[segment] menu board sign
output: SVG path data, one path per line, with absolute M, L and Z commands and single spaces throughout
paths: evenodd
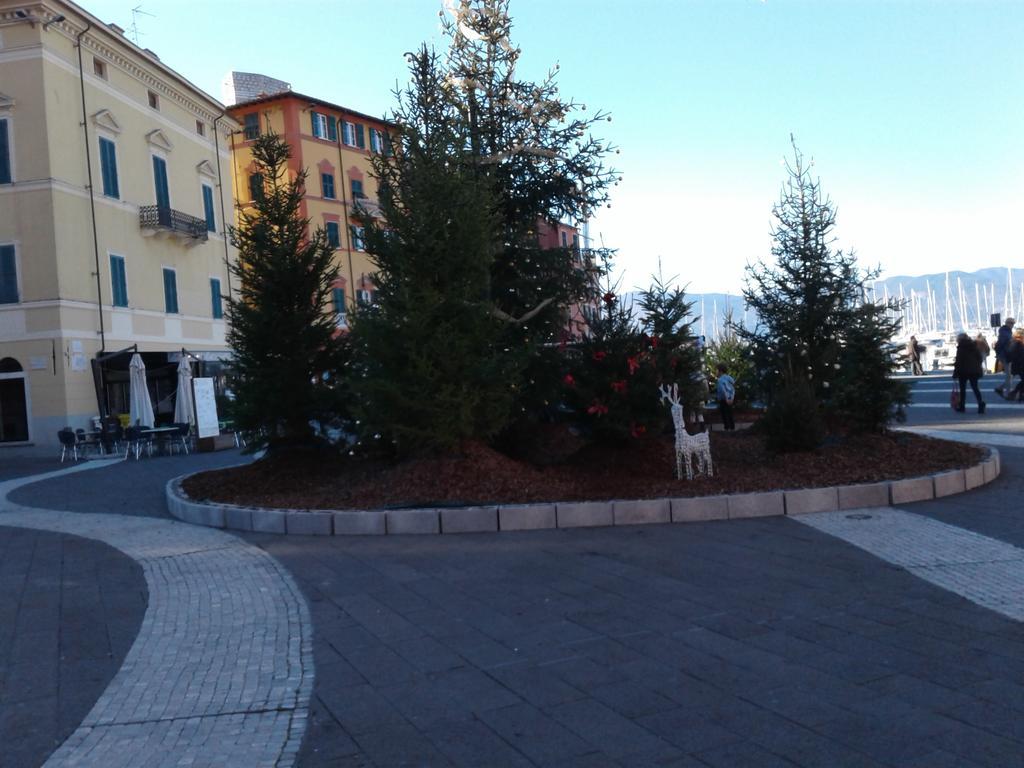
M 210 378 L 193 378 L 193 390 L 196 415 L 197 433 L 199 438 L 212 437 L 220 434 L 216 401 L 215 397 L 214 380 Z

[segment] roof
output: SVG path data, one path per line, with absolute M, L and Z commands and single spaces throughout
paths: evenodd
M 232 105 L 226 107 L 229 113 L 237 110 L 255 105 L 267 103 L 287 98 L 291 98 L 337 111 L 342 112 L 390 126 L 397 126 L 394 122 L 383 118 L 370 115 L 312 96 L 290 90 L 267 95 Z
M 166 64 L 152 51 L 138 46 L 127 37 L 116 26 L 103 21 L 71 0 L 43 0 L 39 7 L 61 6 L 82 19 L 90 26 L 88 34 L 97 36 L 102 35 L 131 52 L 162 72 L 167 77 L 186 89 L 192 96 L 203 102 L 215 112 L 225 113 L 227 108 L 215 98 L 193 83 L 177 71 Z M 77 24 L 69 20 L 64 21 L 73 25 L 77 30 Z

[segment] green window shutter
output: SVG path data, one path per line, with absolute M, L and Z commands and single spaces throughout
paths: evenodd
M 216 222 L 214 210 L 213 188 L 204 184 L 202 187 L 202 193 L 204 210 L 207 232 L 216 232 Z
M 363 189 L 363 184 L 361 180 L 351 179 L 351 185 L 352 197 L 355 199 L 360 199 L 365 197 Z
M 333 296 L 333 301 L 335 312 L 338 314 L 345 314 L 346 310 L 346 298 L 344 289 L 340 288 L 334 288 L 332 292 Z
M 334 116 L 326 116 L 327 122 L 327 138 L 332 141 L 337 141 L 337 125 Z
M 170 209 L 169 193 L 166 162 L 161 157 L 153 156 L 154 180 L 155 185 L 156 203 L 159 208 Z
M 328 244 L 334 249 L 340 248 L 340 233 L 339 224 L 336 222 L 327 222 L 325 226 Z
M 0 118 L 0 183 L 12 183 L 11 170 L 8 122 L 9 121 Z
M 324 198 L 329 199 L 335 199 L 334 179 L 333 174 L 325 173 L 321 173 L 322 187 L 322 193 Z
M 361 124 L 356 124 L 355 128 L 356 146 L 360 148 L 365 148 L 365 141 L 364 126 Z
M 15 249 L 13 245 L 2 245 L 0 249 L 0 304 L 18 303 L 19 300 L 15 256 Z
M 314 137 L 320 137 L 320 132 L 318 120 L 318 113 L 315 111 L 311 111 L 310 115 L 311 119 L 311 132 Z
M 263 179 L 261 174 L 256 173 L 249 176 L 249 192 L 251 201 L 259 201 L 263 199 Z
M 119 190 L 116 157 L 116 151 L 114 142 L 104 138 L 99 138 L 103 193 L 103 195 L 114 198 L 119 198 Z
M 223 316 L 221 285 L 219 278 L 210 278 L 212 310 L 212 319 L 221 319 Z
M 165 311 L 170 314 L 176 314 L 179 312 L 176 285 L 176 274 L 174 270 L 165 268 L 163 271 L 163 279 L 165 299 Z
M 112 304 L 116 307 L 128 307 L 128 302 L 126 281 L 125 260 L 122 256 L 111 255 L 110 260 L 112 295 Z

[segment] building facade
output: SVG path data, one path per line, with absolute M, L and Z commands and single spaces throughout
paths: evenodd
M 324 228 L 336 254 L 335 265 L 338 271 L 334 300 L 339 328 L 346 328 L 348 313 L 356 303 L 368 303 L 374 299 L 373 264 L 364 248 L 362 229 L 353 215 L 357 205 L 371 212 L 377 208 L 377 186 L 371 172 L 371 155 L 391 153 L 390 123 L 317 98 L 287 90 L 229 106 L 228 111 L 242 129 L 232 137 L 233 180 L 237 204 L 241 211 L 250 205 L 260 183 L 251 154 L 252 142 L 263 133 L 274 132 L 288 142 L 292 149 L 289 172 L 292 176 L 306 169 L 306 190 L 300 213 L 310 220 L 311 228 Z
M 237 128 L 221 104 L 161 62 L 155 53 L 133 45 L 120 30 L 67 1 L 18 2 L 0 0 L 0 445 L 14 443 L 54 444 L 62 426 L 87 427 L 94 416 L 127 412 L 127 352 L 133 348 L 143 354 L 148 369 L 150 391 L 158 417 L 173 412 L 174 368 L 183 350 L 213 366 L 226 356 L 224 298 L 231 290 L 227 265 L 235 258 L 226 238 L 226 224 L 231 222 L 229 136 Z

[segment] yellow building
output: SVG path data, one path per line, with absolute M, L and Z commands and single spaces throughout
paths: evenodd
M 232 137 L 233 180 L 238 206 L 242 210 L 252 202 L 253 184 L 258 183 L 251 153 L 252 140 L 270 130 L 285 139 L 292 147 L 290 173 L 307 170 L 306 191 L 300 214 L 311 221 L 311 227 L 322 227 L 335 247 L 338 272 L 335 293 L 335 307 L 340 328 L 346 327 L 346 311 L 356 303 L 372 302 L 374 266 L 364 248 L 361 229 L 352 215 L 357 204 L 373 212 L 377 197 L 376 181 L 371 175 L 371 156 L 375 153 L 390 153 L 389 123 L 326 101 L 289 90 L 257 96 L 259 86 L 288 86 L 283 82 L 247 73 L 231 73 L 238 83 L 250 81 L 248 91 L 232 89 L 233 95 L 243 100 L 228 107 L 229 113 L 242 127 L 240 132 Z
M 55 444 L 60 427 L 87 427 L 92 416 L 127 411 L 127 354 L 111 354 L 135 346 L 144 356 L 157 417 L 173 412 L 174 366 L 183 348 L 192 353 L 199 373 L 226 356 L 223 296 L 230 292 L 227 265 L 235 256 L 224 235 L 231 216 L 229 137 L 237 127 L 221 104 L 161 62 L 153 52 L 136 47 L 116 25 L 108 25 L 67 0 L 0 0 L 0 443 Z

